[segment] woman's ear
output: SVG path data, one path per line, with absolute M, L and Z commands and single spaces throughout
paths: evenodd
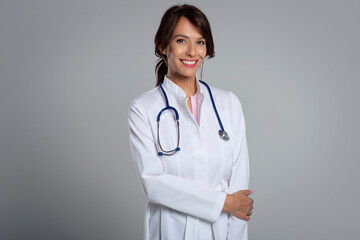
M 167 55 L 167 49 L 165 48 L 162 52 L 163 55 Z

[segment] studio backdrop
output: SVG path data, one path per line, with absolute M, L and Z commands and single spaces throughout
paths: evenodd
M 125 1 L 117 0 L 88 1 L 0 0 L 0 239 L 9 240 L 95 240 L 142 239 L 144 214 L 146 201 L 129 149 L 127 116 L 131 99 L 155 87 L 155 58 L 153 39 L 164 11 L 179 1 Z M 202 1 L 186 2 L 198 6 L 208 17 L 213 31 L 216 57 L 205 62 L 203 80 L 211 85 L 235 93 L 241 101 L 245 117 L 250 159 L 250 186 L 254 191 L 254 213 L 249 224 L 249 240 L 295 240 L 306 239 L 326 240 L 345 239 L 360 239 L 359 220 L 360 211 L 359 170 L 360 64 L 359 1 L 310 0 L 296 1 L 277 0 L 233 1 Z

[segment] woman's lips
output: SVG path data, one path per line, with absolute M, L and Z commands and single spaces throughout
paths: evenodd
M 195 67 L 198 60 L 184 59 L 180 59 L 180 60 L 186 67 L 190 67 L 191 68 Z

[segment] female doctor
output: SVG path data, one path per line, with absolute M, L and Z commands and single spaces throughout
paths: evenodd
M 145 227 L 144 240 L 163 239 L 203 239 L 230 240 L 234 239 L 247 240 L 247 223 L 253 210 L 253 200 L 248 196 L 254 191 L 248 190 L 249 180 L 249 169 L 244 117 L 239 99 L 232 93 L 212 87 L 197 79 L 196 73 L 206 57 L 210 58 L 214 57 L 214 45 L 209 23 L 205 15 L 196 7 L 187 4 L 173 6 L 165 12 L 155 37 L 155 53 L 160 58 L 156 66 L 157 80 L 157 87 L 134 99 L 129 109 L 130 146 L 133 158 L 146 196 L 149 201 L 145 215 Z

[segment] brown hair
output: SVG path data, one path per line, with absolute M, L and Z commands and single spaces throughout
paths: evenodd
M 206 44 L 207 54 L 208 58 L 213 58 L 215 54 L 214 48 L 214 44 L 210 26 L 208 20 L 203 12 L 196 7 L 191 5 L 183 4 L 185 5 L 175 5 L 169 8 L 164 14 L 154 40 L 155 46 L 155 54 L 158 58 L 155 70 L 156 75 L 157 79 L 156 86 L 158 86 L 163 80 L 168 70 L 167 64 L 166 62 L 167 56 L 161 52 L 169 45 L 175 28 L 178 21 L 180 17 L 184 17 L 188 19 L 199 31 L 206 40 Z

